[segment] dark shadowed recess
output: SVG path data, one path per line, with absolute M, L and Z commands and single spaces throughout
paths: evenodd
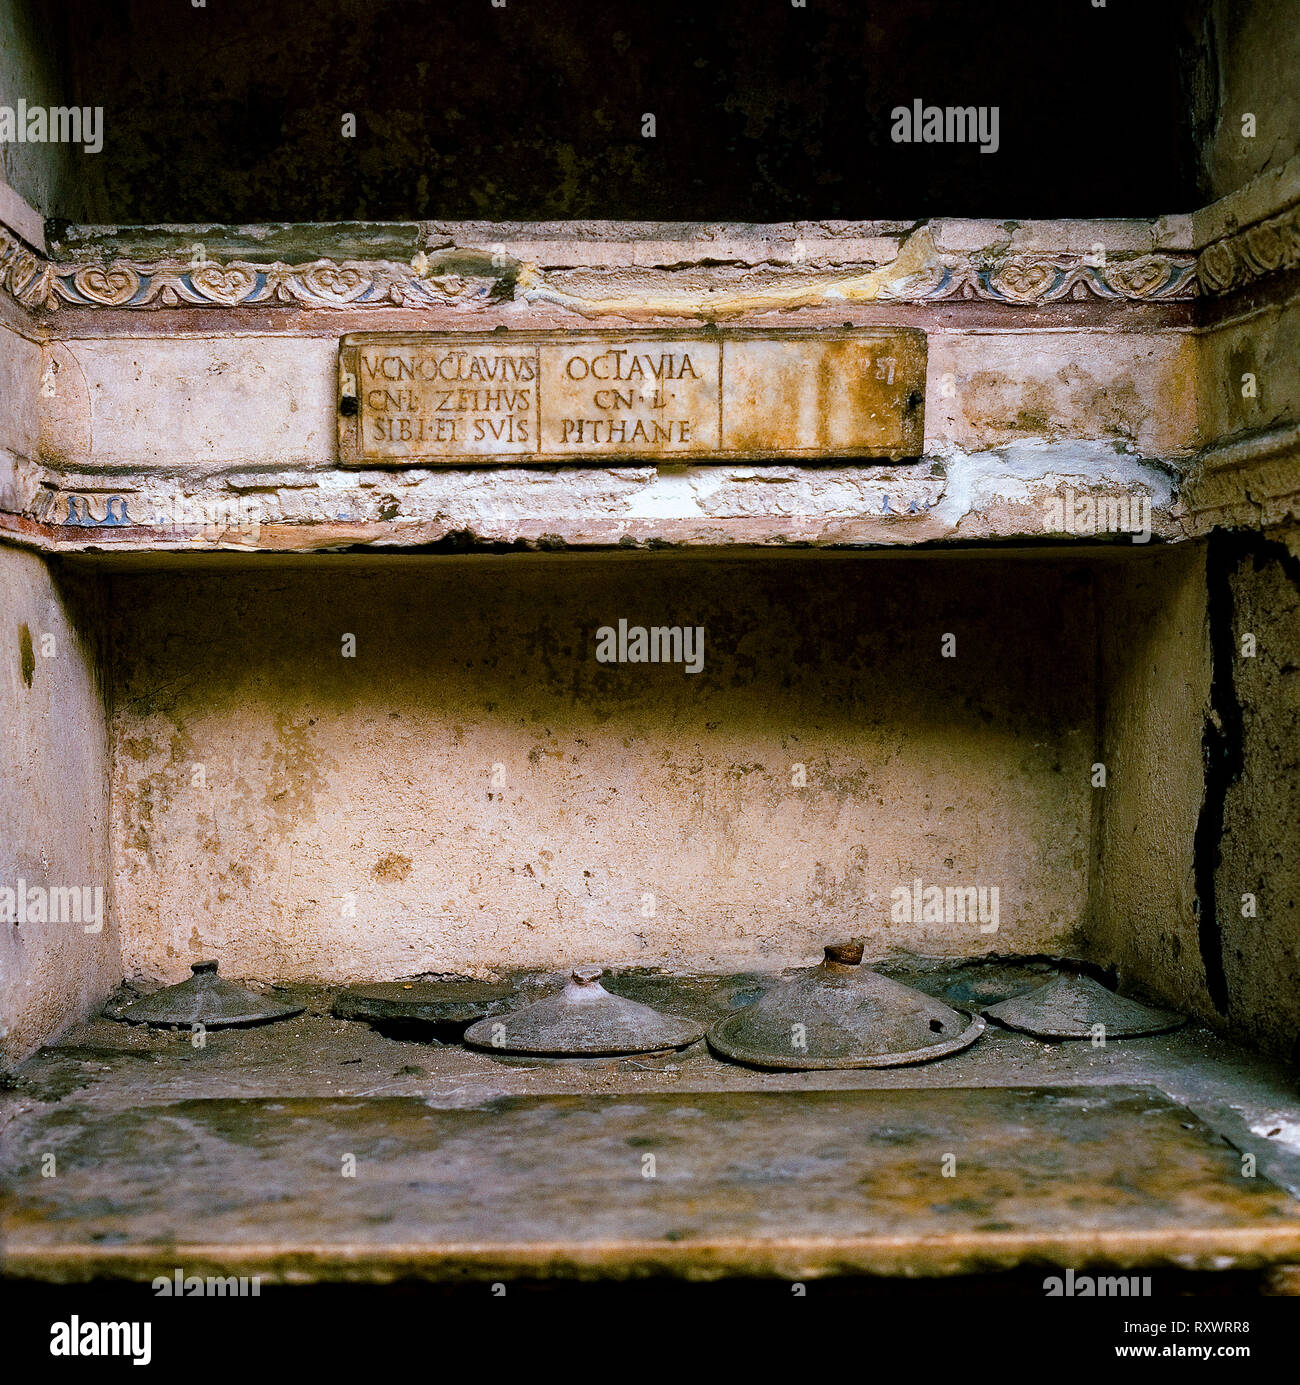
M 1131 216 L 1187 210 L 1196 202 L 1191 93 L 1213 64 L 1187 0 L 920 0 L 810 0 L 800 9 L 787 0 L 510 0 L 500 9 L 487 0 L 206 0 L 43 0 L 40 19 L 67 75 L 71 100 L 105 107 L 106 148 L 82 160 L 84 205 L 49 208 L 55 216 L 118 222 L 464 218 L 738 219 Z M 891 108 L 912 104 L 999 107 L 999 150 L 985 154 L 972 144 L 902 144 L 891 141 Z M 343 114 L 356 115 L 356 138 L 341 137 Z M 656 138 L 641 137 L 644 114 L 656 116 Z

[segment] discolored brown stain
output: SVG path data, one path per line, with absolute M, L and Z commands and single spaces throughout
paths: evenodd
M 410 857 L 402 854 L 388 853 L 378 859 L 370 872 L 375 880 L 399 882 L 406 880 L 411 874 L 413 863 Z
M 287 714 L 277 713 L 274 719 L 275 739 L 268 745 L 270 770 L 263 798 L 273 820 L 274 829 L 281 838 L 293 835 L 303 822 L 316 822 L 315 799 L 317 794 L 326 790 L 328 769 L 337 766 L 324 764 L 309 732 L 316 719 L 310 718 L 302 723 L 294 723 Z
M 29 627 L 24 623 L 19 625 L 20 666 L 24 685 L 30 689 L 33 682 L 35 663 L 33 643 Z

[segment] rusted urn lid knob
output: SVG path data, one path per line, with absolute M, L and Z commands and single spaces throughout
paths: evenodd
M 844 942 L 826 946 L 824 952 L 826 961 L 847 966 L 857 966 L 861 964 L 864 954 L 864 944 L 860 942 Z
M 205 960 L 192 964 L 191 969 L 195 975 L 206 973 L 211 973 L 215 974 L 218 970 L 218 961 L 214 960 Z

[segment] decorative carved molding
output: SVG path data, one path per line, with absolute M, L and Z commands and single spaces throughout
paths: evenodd
M 1275 273 L 1300 266 L 1300 204 L 1276 216 L 1247 227 L 1210 244 L 1202 250 L 1197 263 L 1197 277 L 1203 294 L 1210 296 L 1228 293 Z
M 941 279 L 914 301 L 932 301 L 956 298 L 1029 305 L 1090 298 L 1144 301 L 1183 301 L 1197 296 L 1193 260 L 1188 256 L 1150 254 L 1129 259 L 1107 259 L 1103 264 L 1078 254 L 1017 255 L 984 267 L 972 262 L 944 268 Z
M 710 287 L 663 292 L 663 277 L 641 290 L 622 289 L 617 297 L 607 297 L 569 291 L 551 284 L 532 265 L 523 268 L 516 286 L 524 302 L 553 304 L 594 318 L 602 315 L 721 317 L 753 312 L 872 302 L 920 304 L 964 300 L 1015 306 L 1039 307 L 1057 302 L 1094 299 L 1148 303 L 1189 300 L 1197 295 L 1193 258 L 1169 254 L 1097 261 L 1078 253 L 1021 254 L 986 263 L 980 255 L 962 257 L 937 250 L 929 236 L 916 235 L 905 243 L 895 261 L 855 274 L 837 271 L 787 276 L 779 282 L 728 290 Z
M 50 294 L 50 264 L 4 226 L 0 224 L 0 288 L 24 307 L 35 308 L 44 305 Z
M 1204 450 L 1193 465 L 1182 492 L 1183 503 L 1193 522 L 1195 533 L 1207 533 L 1214 525 L 1270 527 L 1300 515 L 1300 425 L 1292 423 L 1221 442 Z
M 170 261 L 136 262 L 126 260 L 70 265 L 50 264 L 0 225 L 0 287 L 27 308 L 50 310 L 63 306 L 116 308 L 297 306 L 307 308 L 390 306 L 417 308 L 478 305 L 488 302 L 498 290 L 498 280 L 453 274 L 422 276 L 414 267 L 385 261 L 317 261 L 301 265 Z
M 101 263 L 51 264 L 0 225 L 0 288 L 27 308 L 49 311 L 62 307 L 136 309 L 183 307 L 237 308 L 280 305 L 316 309 L 377 306 L 411 308 L 486 306 L 514 290 L 513 280 L 448 273 L 428 276 L 412 265 L 386 261 L 316 261 L 302 265 L 117 259 Z M 1300 228 L 1295 211 L 1207 249 L 1200 258 L 1164 252 L 1102 261 L 1076 253 L 1019 254 L 991 262 L 980 256 L 943 255 L 911 269 L 883 265 L 846 278 L 842 270 L 800 278 L 763 294 L 770 307 L 857 299 L 917 303 L 966 300 L 1035 307 L 1063 301 L 1167 302 L 1193 299 L 1200 292 L 1219 293 L 1248 273 L 1250 278 L 1300 261 Z M 552 287 L 537 267 L 529 266 L 517 285 L 518 297 L 591 311 L 602 305 Z M 695 300 L 653 297 L 657 313 L 694 315 Z
M 389 306 L 421 308 L 487 302 L 497 281 L 450 275 L 423 277 L 410 266 L 386 262 L 320 260 L 302 265 L 165 261 L 142 263 L 120 260 L 99 264 L 50 266 L 46 306 L 137 308 L 197 306 L 223 308 L 278 305 L 318 308 Z

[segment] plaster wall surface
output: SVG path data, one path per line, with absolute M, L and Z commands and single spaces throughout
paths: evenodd
M 0 104 L 15 108 L 21 99 L 30 107 L 63 107 L 70 101 L 53 30 L 39 0 L 9 0 L 0 16 Z M 0 141 L 0 184 L 6 183 L 40 213 L 70 216 L 84 215 L 88 210 L 85 194 L 78 175 L 87 161 L 80 148 L 47 141 L 38 142 Z
M 1291 0 L 1212 0 L 1207 7 L 1205 35 L 1214 58 L 1205 75 L 1205 126 L 1200 153 L 1204 189 L 1211 198 L 1221 197 L 1282 164 L 1300 150 L 1300 90 L 1294 76 L 1300 68 L 1300 30 Z M 1254 131 L 1248 135 L 1243 116 L 1254 115 Z
M 1180 1009 L 1215 1019 L 1198 944 L 1194 840 L 1205 789 L 1201 741 L 1210 688 L 1210 656 L 1207 623 L 1204 544 L 1193 544 L 1146 555 L 1140 561 L 1111 565 L 1098 579 L 1099 672 L 1103 685 L 1099 760 L 1106 768 L 1106 786 L 1098 790 L 1089 951 L 1096 960 L 1115 966 L 1122 980 L 1135 982 Z
M 1222 959 L 1224 1011 L 1229 1029 L 1250 1045 L 1294 1060 L 1300 1056 L 1300 529 L 1290 526 L 1261 537 L 1226 538 L 1218 545 L 1223 605 L 1216 605 L 1223 645 L 1217 702 L 1228 733 L 1225 793 L 1215 886 L 1218 941 Z
M 15 892 L 6 902 L 16 916 L 18 891 L 30 899 L 23 916 L 0 920 L 0 1063 L 12 1064 L 92 1009 L 121 979 L 121 957 L 108 894 L 109 859 L 107 718 L 94 648 L 83 635 L 88 623 L 103 619 L 92 587 L 53 575 L 44 558 L 0 545 L 0 831 L 0 888 Z M 71 904 L 52 905 L 55 890 L 77 890 L 82 912 L 74 917 Z
M 42 350 L 38 342 L 0 321 L 0 484 L 12 489 L 16 469 L 31 464 L 38 447 L 42 413 L 39 389 L 42 366 Z
M 128 973 L 178 979 L 199 956 L 218 955 L 227 974 L 332 981 L 596 961 L 708 969 L 745 965 L 774 968 L 816 958 L 827 939 L 862 934 L 873 957 L 909 950 L 943 956 L 1067 949 L 1086 912 L 1095 698 L 1089 576 L 1073 562 L 803 558 L 710 560 L 640 554 L 631 557 L 399 558 L 120 573 L 112 577 L 114 880 Z M 705 667 L 597 662 L 597 629 L 624 618 L 632 625 L 703 626 Z M 923 884 L 998 888 L 999 925 L 893 919 L 894 888 Z M 955 634 L 957 658 L 940 657 L 943 634 Z M 356 635 L 356 657 L 342 657 L 345 635 Z
M 1202 433 L 1210 444 L 1300 421 L 1300 299 L 1299 295 L 1266 304 L 1207 330 L 1201 338 L 1198 391 Z
M 1177 547 L 1105 573 L 1098 584 L 1103 709 L 1101 758 L 1108 768 L 1108 786 L 1100 796 L 1088 948 L 1094 959 L 1117 966 L 1120 975 L 1251 1047 L 1294 1060 L 1300 1040 L 1300 762 L 1300 533 L 1293 527 L 1264 534 L 1218 532 L 1207 541 Z

